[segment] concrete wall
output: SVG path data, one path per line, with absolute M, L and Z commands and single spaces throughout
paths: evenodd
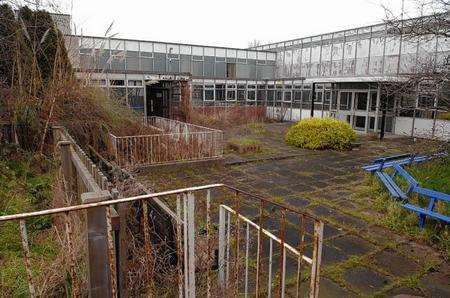
M 444 120 L 436 120 L 433 134 L 433 129 L 434 119 L 418 118 L 413 119 L 412 117 L 395 117 L 395 124 L 394 133 L 397 135 L 404 135 L 417 137 L 424 138 L 435 138 L 441 140 L 450 141 L 450 121 Z

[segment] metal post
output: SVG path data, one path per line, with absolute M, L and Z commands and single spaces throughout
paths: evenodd
M 268 298 L 271 298 L 272 286 L 272 273 L 273 255 L 273 239 L 271 238 L 269 238 L 269 258 L 268 277 Z
M 210 189 L 207 190 L 206 205 L 206 220 L 207 250 L 207 298 L 211 297 L 211 251 L 210 236 L 211 232 L 210 227 L 210 203 L 211 193 Z
M 108 251 L 109 265 L 110 271 L 111 289 L 111 293 L 113 298 L 114 298 L 118 297 L 117 286 L 117 282 L 116 259 L 116 255 L 114 241 L 114 237 L 112 223 L 112 217 L 111 206 L 105 206 L 106 216 L 107 229 Z
M 301 225 L 299 233 L 299 245 L 298 249 L 299 253 L 297 268 L 297 280 L 296 297 L 298 298 L 300 297 L 301 279 L 301 274 L 303 259 L 304 250 L 305 244 L 306 224 L 306 215 L 304 214 L 303 213 L 299 219 L 301 220 Z
M 142 201 L 143 215 L 143 223 L 144 241 L 146 260 L 146 267 L 147 289 L 147 297 L 153 297 L 152 289 L 152 285 L 153 263 L 152 250 L 150 236 L 150 230 L 149 223 L 148 219 L 149 215 L 147 202 L 144 200 Z
M 314 110 L 315 106 L 314 108 L 315 96 L 316 96 L 315 93 L 316 83 L 314 83 L 312 84 L 311 97 L 311 108 L 310 117 L 313 118 L 314 116 Z
M 317 220 L 314 224 L 313 248 L 313 254 L 311 274 L 310 293 L 310 298 L 317 298 L 319 293 L 319 289 L 320 277 L 319 278 L 321 261 L 322 250 L 323 230 L 324 226 L 323 222 Z
M 285 234 L 286 224 L 285 215 L 285 211 L 283 208 L 281 211 L 281 217 L 280 222 L 281 220 L 280 233 L 280 251 L 281 257 L 280 255 L 281 260 L 280 267 L 280 280 L 279 297 L 284 298 L 285 273 L 285 264 L 286 266 L 285 259 Z
M 188 212 L 188 235 L 189 265 L 189 298 L 196 298 L 195 279 L 195 198 L 193 193 L 189 192 L 187 196 Z
M 120 243 L 119 256 L 119 266 L 118 279 L 119 291 L 120 297 L 128 297 L 128 286 L 127 282 L 128 264 L 128 248 L 127 221 L 128 209 L 129 203 L 122 203 L 118 205 L 118 210 L 120 223 L 119 238 Z
M 22 240 L 22 244 L 24 253 L 24 261 L 25 267 L 27 274 L 30 297 L 34 298 L 36 295 L 35 289 L 33 283 L 33 278 L 31 269 L 30 258 L 30 253 L 28 240 L 25 220 L 21 220 L 19 221 L 20 227 L 20 235 Z
M 247 221 L 246 226 L 246 238 L 245 257 L 245 278 L 244 293 L 244 297 L 247 298 L 248 296 L 248 268 L 249 250 L 249 225 Z
M 76 261 L 72 240 L 72 224 L 71 224 L 69 212 L 65 212 L 64 215 L 65 224 L 66 236 L 66 241 L 67 249 L 69 256 L 68 260 L 69 264 L 69 272 L 71 280 L 72 288 L 72 297 L 78 297 L 79 293 L 78 284 L 75 267 Z
M 235 297 L 238 297 L 239 289 L 239 231 L 240 225 L 239 218 L 240 200 L 238 192 L 236 192 L 235 195 L 235 210 L 236 214 L 235 227 L 235 262 L 234 266 L 235 274 L 235 283 L 234 285 Z
M 183 194 L 183 219 L 184 223 L 183 228 L 183 248 L 184 254 L 183 252 L 184 262 L 184 279 L 185 297 L 188 298 L 189 296 L 188 288 L 189 286 L 188 265 L 188 223 L 187 198 L 186 194 Z
M 224 273 L 225 259 L 225 210 L 222 205 L 219 208 L 219 241 L 218 262 L 218 271 L 219 269 L 218 277 L 219 287 L 221 287 L 223 291 L 225 288 L 225 277 Z
M 256 279 L 255 285 L 256 287 L 255 297 L 259 298 L 260 294 L 260 278 L 262 271 L 262 261 L 261 261 L 263 253 L 263 227 L 264 205 L 264 201 L 260 199 L 259 214 L 259 226 L 258 241 L 257 258 Z
M 89 297 L 111 297 L 111 287 L 110 272 L 108 256 L 107 231 L 106 214 L 104 207 L 98 207 L 94 208 L 86 209 L 87 229 L 88 255 L 89 287 Z M 109 191 L 103 191 L 99 192 L 84 193 L 81 197 L 83 203 L 91 203 L 108 200 L 111 198 Z
M 178 257 L 177 255 L 178 265 L 178 284 L 179 298 L 183 298 L 183 282 L 184 284 L 183 275 L 183 271 L 182 267 L 183 265 L 183 261 L 182 261 L 184 256 L 182 250 L 182 229 L 180 221 L 181 221 L 181 202 L 180 195 L 177 195 L 177 204 L 176 208 L 177 212 L 177 217 L 178 219 L 176 223 L 177 243 L 177 249 Z

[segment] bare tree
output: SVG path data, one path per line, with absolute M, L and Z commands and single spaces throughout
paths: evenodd
M 251 48 L 257 47 L 262 45 L 262 42 L 261 41 L 257 39 L 254 39 L 248 42 L 248 47 Z
M 403 73 L 396 79 L 382 85 L 381 90 L 385 101 L 380 103 L 383 116 L 389 108 L 388 99 L 396 98 L 396 107 L 392 106 L 394 112 L 401 115 L 414 117 L 419 114 L 424 117 L 437 119 L 439 114 L 448 116 L 450 109 L 449 89 L 450 81 L 450 53 L 446 49 L 450 36 L 450 0 L 409 0 L 413 8 L 409 13 L 405 12 L 403 6 L 400 14 L 395 14 L 389 6 L 383 6 L 385 13 L 385 21 L 387 25 L 387 32 L 389 36 L 398 37 L 400 41 L 399 49 L 408 44 L 417 45 L 417 54 L 414 65 L 407 73 Z M 419 45 L 430 45 L 428 50 Z M 399 56 L 399 66 L 401 61 Z

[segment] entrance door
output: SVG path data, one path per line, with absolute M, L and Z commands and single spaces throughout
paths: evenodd
M 147 99 L 147 116 L 156 116 L 168 118 L 169 116 L 169 90 L 166 88 L 162 88 L 157 85 L 149 85 L 146 90 L 147 94 L 146 93 Z

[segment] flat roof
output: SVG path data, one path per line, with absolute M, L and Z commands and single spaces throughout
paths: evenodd
M 245 48 L 239 48 L 229 47 L 217 46 L 201 45 L 197 44 L 179 43 L 174 42 L 158 41 L 151 40 L 135 39 L 124 38 L 114 37 L 95 36 L 85 35 L 67 34 L 66 36 L 74 37 L 87 38 L 93 38 L 104 39 L 117 40 L 132 41 L 139 42 L 160 43 L 172 45 L 176 45 L 191 46 L 199 47 L 226 49 L 245 51 L 263 52 L 272 54 L 274 53 L 273 51 L 265 50 L 260 50 Z

